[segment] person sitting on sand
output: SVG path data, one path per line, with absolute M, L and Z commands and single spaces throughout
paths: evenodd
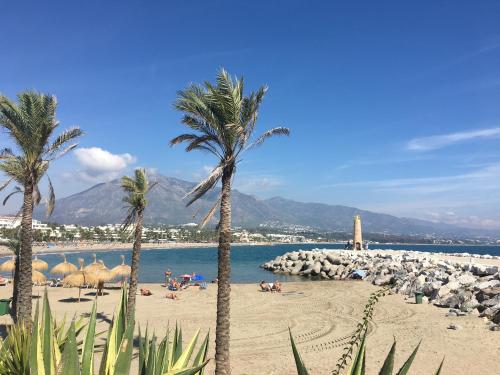
M 272 291 L 272 286 L 268 283 L 266 281 L 262 280 L 260 284 L 261 290 L 261 291 L 265 292 L 269 292 Z
M 140 292 L 142 296 L 149 296 L 153 295 L 151 291 L 148 289 L 142 289 L 141 287 Z
M 167 299 L 177 300 L 181 299 L 176 295 L 178 294 L 172 293 L 167 293 L 166 296 Z
M 276 292 L 281 293 L 281 284 L 280 282 L 276 280 L 273 285 L 272 289 Z

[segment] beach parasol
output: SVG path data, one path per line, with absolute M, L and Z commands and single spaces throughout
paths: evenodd
M 104 267 L 104 263 L 103 262 L 99 262 L 98 263 L 96 254 L 94 252 L 93 256 L 94 260 L 93 263 L 92 263 L 86 267 L 85 266 L 85 270 L 89 271 L 94 272 Z
M 40 284 L 45 282 L 46 281 L 46 277 L 41 272 L 36 270 L 32 270 L 32 283 L 36 284 Z
M 55 274 L 62 275 L 63 277 L 69 274 L 78 270 L 78 269 L 74 264 L 67 262 L 65 255 L 66 254 L 62 254 L 64 261 L 58 264 L 52 268 L 50 272 L 51 274 Z
M 12 278 L 14 278 L 15 265 L 16 261 L 15 260 L 15 256 L 14 256 L 9 260 L 8 260 L 0 265 L 0 271 L 3 272 L 11 272 L 12 274 Z
M 195 281 L 201 281 L 205 280 L 204 276 L 200 275 L 196 275 L 192 277 L 192 280 Z
M 121 256 L 122 263 L 111 270 L 116 276 L 120 276 L 123 278 L 130 276 L 131 272 L 131 267 L 125 264 L 125 257 L 126 256 L 122 255 Z
M 36 257 L 35 255 L 35 259 L 32 260 L 32 266 L 33 270 L 40 271 L 46 271 L 48 268 L 48 263 L 42 260 L 38 259 L 37 255 Z
M 97 283 L 96 288 L 97 286 L 96 299 L 99 294 L 103 295 L 102 294 L 102 290 L 105 282 L 108 282 L 115 278 L 117 275 L 110 270 L 104 265 L 102 260 L 98 261 L 102 264 L 102 268 L 99 269 L 94 272 L 94 275 Z
M 104 282 L 108 282 L 115 278 L 117 275 L 106 267 L 103 263 L 101 259 L 100 261 L 103 267 L 94 272 L 94 276 L 95 276 L 97 281 Z
M 185 274 L 184 275 L 180 275 L 179 277 L 184 278 L 189 278 L 189 280 L 192 276 L 193 275 Z
M 96 285 L 97 281 L 94 274 L 88 271 L 83 267 L 84 262 L 81 258 L 79 259 L 80 269 L 72 273 L 64 278 L 62 282 L 64 286 L 77 287 L 79 288 L 78 302 L 80 302 L 81 288 L 86 285 Z

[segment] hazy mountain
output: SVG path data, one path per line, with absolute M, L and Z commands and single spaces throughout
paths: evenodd
M 486 233 L 478 230 L 460 228 L 455 226 L 408 218 L 401 218 L 385 214 L 376 213 L 345 206 L 316 203 L 304 203 L 277 197 L 266 199 L 260 199 L 234 190 L 232 195 L 233 203 L 233 226 L 255 227 L 262 223 L 274 222 L 284 225 L 301 225 L 329 231 L 351 231 L 353 215 L 358 214 L 362 216 L 363 230 L 367 232 L 387 232 L 393 234 L 419 234 L 474 235 Z M 125 215 L 125 211 L 119 179 L 110 182 L 98 184 L 87 190 L 58 200 L 51 221 L 63 224 L 97 225 L 111 223 L 120 223 Z M 218 191 L 211 192 L 187 209 L 183 198 L 194 185 L 194 183 L 160 175 L 156 175 L 151 178 L 159 182 L 149 194 L 149 204 L 145 216 L 146 224 L 182 224 L 190 222 L 198 222 L 211 206 L 217 197 Z M 35 217 L 44 220 L 44 209 L 40 206 L 35 212 Z

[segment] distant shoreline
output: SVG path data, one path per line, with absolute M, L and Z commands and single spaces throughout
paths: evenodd
M 33 246 L 33 254 L 73 253 L 84 252 L 101 252 L 125 250 L 132 250 L 133 243 L 69 243 L 66 245 L 62 244 L 58 244 L 52 247 L 49 247 L 37 245 Z M 204 243 L 192 242 L 184 242 L 176 243 L 171 242 L 167 243 L 142 243 L 142 251 L 161 249 L 167 250 L 174 249 L 207 248 L 213 248 L 218 246 L 217 242 Z M 343 245 L 345 242 L 292 242 L 288 243 L 276 242 L 255 242 L 241 243 L 232 243 L 232 246 L 258 246 L 303 245 L 311 244 L 316 245 Z M 411 246 L 415 245 L 420 246 L 451 247 L 455 246 L 476 247 L 500 247 L 500 245 L 490 245 L 450 244 L 433 244 L 411 243 L 386 243 L 382 244 L 371 244 L 373 250 L 377 249 L 376 245 L 393 246 Z M 12 255 L 12 252 L 6 247 L 0 245 L 0 257 Z M 392 250 L 398 250 L 397 248 Z
M 84 252 L 101 252 L 125 250 L 132 250 L 133 244 L 131 243 L 96 243 L 92 244 L 79 244 L 57 245 L 52 247 L 40 246 L 33 246 L 33 254 L 73 253 Z M 173 249 L 208 248 L 218 247 L 218 243 L 214 242 L 208 243 L 163 243 L 159 244 L 155 243 L 143 243 L 141 247 L 142 250 L 151 250 L 160 249 L 168 250 Z M 290 243 L 272 242 L 251 242 L 247 243 L 233 243 L 232 246 L 272 246 L 298 244 L 312 244 L 316 245 L 335 244 L 339 244 L 335 242 L 315 242 L 311 243 L 305 242 L 294 242 Z M 5 256 L 12 255 L 12 252 L 4 246 L 0 246 L 0 256 Z

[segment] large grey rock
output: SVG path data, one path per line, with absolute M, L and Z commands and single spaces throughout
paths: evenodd
M 336 265 L 340 265 L 340 259 L 336 256 L 332 254 L 327 254 L 327 258 L 330 263 Z
M 321 271 L 322 264 L 320 262 L 316 262 L 313 266 L 312 270 L 312 274 L 315 275 L 319 275 Z
M 500 280 L 499 280 L 494 279 L 489 281 L 480 282 L 476 287 L 478 290 L 482 290 L 496 287 L 500 285 Z
M 435 305 L 441 307 L 458 308 L 460 304 L 460 300 L 456 294 L 450 293 L 442 297 L 437 298 L 433 303 Z
M 476 282 L 476 278 L 473 275 L 469 274 L 464 274 L 460 276 L 459 276 L 457 280 L 461 285 L 470 285 L 475 283 Z
M 381 286 L 389 285 L 393 280 L 393 276 L 389 274 L 387 275 L 381 275 L 376 278 L 373 282 L 374 285 Z
M 477 264 L 472 266 L 472 273 L 475 275 L 480 276 L 484 276 L 496 274 L 499 270 L 498 266 L 490 266 L 481 264 Z

